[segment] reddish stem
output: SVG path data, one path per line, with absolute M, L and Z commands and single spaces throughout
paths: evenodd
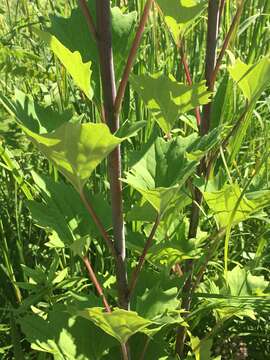
M 239 19 L 242 13 L 243 8 L 244 4 L 244 0 L 242 2 L 238 8 L 232 22 L 228 32 L 226 36 L 221 50 L 217 59 L 216 64 L 211 76 L 210 85 L 210 90 L 214 90 L 214 86 L 217 76 L 217 74 L 220 68 L 222 60 L 228 47 L 230 41 Z
M 86 1 L 84 0 L 78 0 L 80 6 L 83 14 L 85 18 L 90 32 L 95 40 L 96 42 L 97 40 L 97 34 L 95 26 L 94 21 L 90 12 Z
M 117 95 L 115 100 L 114 111 L 116 115 L 118 115 L 120 111 L 122 102 L 130 73 L 135 59 L 138 48 L 140 44 L 146 23 L 148 19 L 153 0 L 147 0 L 144 9 L 134 40 L 130 51 L 124 71 L 122 77 L 117 93 Z
M 159 214 L 156 218 L 156 219 L 150 234 L 147 240 L 142 253 L 139 259 L 139 261 L 131 276 L 131 278 L 129 290 L 129 293 L 130 297 L 135 288 L 136 284 L 138 280 L 139 274 L 145 262 L 146 255 L 148 251 L 152 244 L 154 236 L 156 232 L 158 226 L 160 222 L 160 217 Z
M 180 48 L 180 53 L 181 59 L 183 64 L 186 77 L 188 85 L 190 85 L 191 86 L 193 82 L 192 81 L 191 75 L 190 72 L 186 58 L 182 45 Z M 199 127 L 201 123 L 201 119 L 199 106 L 195 108 L 195 113 L 197 125 Z
M 87 199 L 83 191 L 80 192 L 80 197 L 86 208 L 88 212 L 91 216 L 93 220 L 100 232 L 103 238 L 111 252 L 114 257 L 117 258 L 116 251 L 115 253 L 114 245 L 109 235 L 105 229 L 99 218 L 96 213 L 91 204 Z
M 219 28 L 221 25 L 222 15 L 223 13 L 226 0 L 221 0 L 219 12 Z
M 89 277 L 93 283 L 99 295 L 102 299 L 106 312 L 111 313 L 111 309 L 103 292 L 103 290 L 96 276 L 89 260 L 88 256 L 84 256 L 83 259 L 83 261 L 87 269 Z

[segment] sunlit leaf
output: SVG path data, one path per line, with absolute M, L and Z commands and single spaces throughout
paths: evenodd
M 95 40 L 89 31 L 89 28 L 80 8 L 79 7 L 72 10 L 70 17 L 64 17 L 57 15 L 53 15 L 50 17 L 51 21 L 51 27 L 47 31 L 57 38 L 66 48 L 73 52 L 77 51 L 81 54 L 83 62 L 91 62 L 93 71 L 92 82 L 92 87 L 95 93 L 95 98 L 100 101 L 99 58 L 97 45 Z M 113 50 L 116 80 L 118 81 L 121 76 L 134 34 L 134 30 L 136 22 L 137 14 L 135 11 L 123 14 L 120 8 L 114 6 L 111 10 Z M 88 7 L 95 24 L 96 20 L 96 12 L 95 5 L 92 1 L 88 1 Z
M 188 161 L 185 157 L 185 144 L 187 145 L 186 140 L 180 137 L 167 142 L 161 138 L 159 138 L 148 148 L 144 149 L 137 154 L 138 161 L 136 161 L 127 175 L 125 181 L 131 186 L 141 193 L 143 196 L 158 212 L 163 213 L 170 202 L 173 201 L 179 190 L 185 181 L 195 168 L 197 163 L 196 161 Z M 189 139 L 190 142 L 195 138 L 192 136 Z
M 54 36 L 47 32 L 36 30 L 40 38 L 50 47 L 53 52 L 65 67 L 74 80 L 77 86 L 84 92 L 87 97 L 91 100 L 93 96 L 93 91 L 91 87 L 91 76 L 92 72 L 91 67 L 91 61 L 83 63 L 81 55 L 78 51 L 72 52 L 67 48 Z
M 233 223 L 237 223 L 241 221 L 246 220 L 252 212 L 256 209 L 256 205 L 252 201 L 248 200 L 245 196 L 242 198 L 237 206 L 238 201 L 241 195 L 241 188 L 236 184 L 231 185 L 225 185 L 222 189 L 218 191 L 208 192 L 202 192 L 205 200 L 217 219 L 218 223 L 222 226 L 228 226 L 230 219 L 230 217 L 236 206 L 237 208 L 233 219 Z
M 66 123 L 61 126 L 52 133 L 41 135 L 35 133 L 23 126 L 23 129 L 30 139 L 46 157 L 52 161 L 63 175 L 71 182 L 76 189 L 80 192 L 93 171 L 100 162 L 109 155 L 110 152 L 123 140 L 112 135 L 107 125 L 90 123 L 85 124 L 75 123 Z
M 181 114 L 184 114 L 200 105 L 206 104 L 210 101 L 211 93 L 208 91 L 204 81 L 190 86 L 182 83 L 178 83 L 172 75 L 169 76 L 157 74 L 152 75 L 133 75 L 129 78 L 134 89 L 142 98 L 146 106 L 152 113 L 162 130 L 167 134 L 171 130 Z
M 237 59 L 234 65 L 228 68 L 231 76 L 240 88 L 247 99 L 251 102 L 256 101 L 261 94 L 270 83 L 270 57 L 264 57 L 255 64 L 248 65 L 244 63 L 239 59 Z
M 212 359 L 211 354 L 211 349 L 213 342 L 213 341 L 211 338 L 201 341 L 198 337 L 192 336 L 191 332 L 188 332 L 190 339 L 191 347 L 195 356 L 195 359 L 198 360 L 210 360 Z
M 269 193 L 268 191 L 255 193 L 247 193 L 240 199 L 242 191 L 237 183 L 229 185 L 225 185 L 221 190 L 208 192 L 209 191 L 203 191 L 203 195 L 208 205 L 214 214 L 220 226 L 226 226 L 229 224 L 231 215 L 234 210 L 235 212 L 232 220 L 235 225 L 236 224 L 249 218 L 253 213 L 258 211 L 262 209 L 270 203 Z
M 116 339 L 121 343 L 126 343 L 130 336 L 134 335 L 134 334 L 143 330 L 151 324 L 152 322 L 139 316 L 136 312 L 123 310 L 124 309 L 116 309 L 111 313 L 105 313 L 103 309 L 95 307 L 97 308 L 92 308 L 86 309 L 82 311 L 78 311 L 78 315 L 82 316 L 87 319 L 91 321 L 97 326 L 110 335 Z
M 158 0 L 156 1 L 162 12 L 164 16 L 165 21 L 177 45 L 179 42 L 180 36 L 182 36 L 186 30 L 190 28 L 202 11 L 206 5 L 206 1 L 186 0 Z
M 255 276 L 245 269 L 239 266 L 235 266 L 231 271 L 228 271 L 227 278 L 228 285 L 230 289 L 231 294 L 235 296 L 244 296 L 256 294 L 261 295 L 268 285 L 270 283 L 264 279 L 264 276 Z

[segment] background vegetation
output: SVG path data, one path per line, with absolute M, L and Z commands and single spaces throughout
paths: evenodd
M 28 201 L 45 197 L 41 194 L 42 180 L 37 177 L 46 175 L 56 181 L 63 180 L 53 164 L 43 157 L 27 139 L 3 105 L 0 109 L 0 352 L 0 359 L 49 359 L 51 355 L 30 348 L 31 339 L 19 327 L 18 320 L 22 315 L 47 311 L 82 296 L 86 299 L 90 291 L 95 292 L 80 257 L 73 255 L 68 248 L 55 248 L 47 243 L 53 241 L 51 231 L 36 223 L 31 214 Z M 202 282 L 194 294 L 189 322 L 192 337 L 211 341 L 211 358 L 232 359 L 270 359 L 270 310 L 269 305 L 270 233 L 269 210 L 266 208 L 234 226 L 229 237 L 229 271 L 236 292 L 231 297 L 226 295 L 223 282 L 224 264 L 224 238 L 210 249 L 211 257 Z M 61 114 L 71 112 L 85 121 L 101 122 L 96 106 L 79 91 L 60 62 L 44 44 L 33 28 L 47 28 L 55 15 L 69 17 L 73 9 L 77 6 L 76 1 L 18 0 L 2 0 L 0 4 L 0 93 L 11 99 L 16 88 L 28 94 L 44 106 L 51 106 Z M 253 64 L 269 53 L 270 41 L 270 0 L 246 0 L 239 23 L 235 30 L 218 75 L 214 108 L 213 127 L 222 124 L 229 130 L 239 116 L 239 109 L 245 107 L 245 100 L 226 69 L 234 58 L 239 58 L 247 64 Z M 269 143 L 270 127 L 270 91 L 266 86 L 251 112 L 250 125 L 239 150 L 232 158 L 232 147 L 237 145 L 237 136 L 230 145 L 229 152 L 220 151 L 212 176 L 212 182 L 237 184 L 249 192 L 269 190 L 270 177 Z M 174 75 L 177 81 L 186 83 L 186 76 L 179 52 L 158 9 L 153 6 L 133 70 L 134 74 L 149 74 L 158 72 Z M 148 123 L 136 136 L 122 145 L 123 159 L 149 141 L 154 131 L 163 136 L 152 115 L 136 92 L 129 84 L 123 101 L 122 121 L 128 120 L 132 123 L 143 120 Z M 207 25 L 207 13 L 205 9 L 185 35 L 184 49 L 193 82 L 204 80 Z M 91 262 L 111 301 L 115 295 L 115 277 L 111 256 L 102 242 L 96 235 L 91 244 Z M 144 358 L 152 360 L 174 357 L 175 328 L 162 335 L 149 346 L 149 355 Z M 220 27 L 218 46 L 220 50 L 236 11 L 237 1 L 226 1 Z M 94 194 L 107 194 L 108 182 L 104 161 L 96 169 L 88 188 Z M 217 225 L 208 206 L 203 204 L 199 238 L 216 233 Z M 172 133 L 187 136 L 196 131 L 196 120 L 193 112 L 181 116 Z M 139 19 L 145 2 L 140 0 L 112 1 L 112 6 L 118 6 L 125 12 L 137 11 Z M 125 185 L 124 190 L 126 214 L 139 200 L 139 195 Z M 134 238 L 128 238 L 128 251 L 131 266 L 136 261 L 138 253 L 134 249 Z M 143 298 L 144 290 L 153 286 L 153 276 L 148 282 L 147 273 L 138 288 L 138 294 Z M 164 271 L 150 260 L 145 267 L 145 273 L 154 271 L 160 280 Z M 184 280 L 169 269 L 170 281 L 177 286 L 180 295 Z M 237 288 L 237 279 L 246 278 L 248 273 L 252 277 L 249 284 L 254 290 Z M 185 225 L 191 210 L 189 201 L 187 206 L 178 212 Z M 203 243 L 203 252 L 196 253 L 194 258 L 204 261 L 204 254 L 209 252 L 210 243 Z M 194 357 L 196 345 L 187 342 L 186 356 Z M 135 232 L 143 224 L 140 220 L 128 222 L 128 227 Z M 188 250 L 182 252 L 180 266 L 185 266 Z M 150 234 L 149 224 L 143 222 L 144 232 Z M 158 297 L 162 296 L 169 287 L 165 287 Z M 233 313 L 223 316 L 227 308 Z M 107 359 L 113 359 L 114 353 L 110 352 Z M 124 171 L 128 170 L 128 163 L 124 162 Z M 136 353 L 131 359 L 141 359 Z M 195 359 L 207 359 L 201 354 Z M 248 307 L 242 309 L 243 300 Z M 170 265 L 164 260 L 166 270 Z M 265 193 L 264 202 L 269 194 Z M 242 301 L 240 295 L 246 296 Z

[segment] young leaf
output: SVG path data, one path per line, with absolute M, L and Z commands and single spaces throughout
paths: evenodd
M 108 156 L 108 155 L 123 139 L 118 138 L 111 134 L 109 128 L 104 124 L 92 124 L 94 123 L 81 124 L 65 123 L 53 132 L 42 135 L 37 134 L 22 125 L 22 128 L 29 138 L 48 159 L 52 161 L 63 175 L 71 182 L 76 189 L 80 192 L 96 167 L 104 159 Z
M 161 128 L 166 135 L 169 131 L 170 132 L 180 115 L 186 113 L 200 105 L 207 104 L 210 100 L 211 94 L 205 85 L 205 80 L 191 86 L 182 83 L 178 83 L 172 75 L 167 76 L 158 74 L 152 75 L 134 75 L 130 76 L 131 83 L 134 89 L 142 98 L 146 106 L 152 113 Z
M 206 5 L 206 1 L 199 2 L 195 0 L 158 0 L 156 1 L 162 12 L 164 16 L 165 21 L 171 33 L 176 44 L 178 44 L 181 36 L 183 35 L 186 30 L 192 26 L 192 24 L 204 9 Z
M 51 49 L 57 57 L 65 67 L 74 80 L 76 84 L 85 94 L 90 101 L 93 96 L 93 91 L 91 87 L 91 76 L 92 72 L 91 67 L 91 61 L 83 63 L 81 55 L 78 51 L 72 52 L 67 48 L 54 36 L 47 32 L 36 30 L 39 36 Z
M 97 326 L 110 335 L 116 339 L 121 343 L 126 343 L 129 338 L 136 333 L 141 331 L 147 328 L 152 322 L 139 316 L 136 312 L 123 310 L 124 309 L 116 309 L 111 313 L 105 313 L 103 309 L 98 307 L 94 307 L 80 311 L 78 311 L 77 314 L 93 322 Z

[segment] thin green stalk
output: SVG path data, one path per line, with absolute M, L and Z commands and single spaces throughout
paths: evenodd
M 234 219 L 237 211 L 242 200 L 249 186 L 257 173 L 268 158 L 270 152 L 266 152 L 259 163 L 257 165 L 253 172 L 251 177 L 249 178 L 242 191 L 230 215 L 229 221 L 226 230 L 225 242 L 224 247 L 224 276 L 226 281 L 227 281 L 228 271 L 228 261 L 229 245 L 229 241 Z
M 15 274 L 10 256 L 9 249 L 6 238 L 3 226 L 1 219 L 0 220 L 0 231 L 2 236 L 0 237 L 2 238 L 1 243 L 2 252 L 4 260 L 4 264 L 6 268 L 8 275 L 14 289 L 15 297 L 16 295 L 17 303 L 20 304 L 22 300 L 22 298 L 21 293 L 19 288 L 16 284 L 16 279 Z

